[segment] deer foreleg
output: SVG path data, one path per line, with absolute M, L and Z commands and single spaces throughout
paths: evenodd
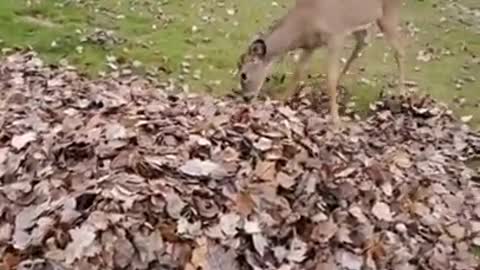
M 355 46 L 343 69 L 340 75 L 339 81 L 345 74 L 346 74 L 350 67 L 353 61 L 359 57 L 359 54 L 362 50 L 367 44 L 365 40 L 365 39 L 367 35 L 367 30 L 360 30 L 353 33 L 355 41 Z
M 297 89 L 298 83 L 304 80 L 306 76 L 306 72 L 308 68 L 309 63 L 314 51 L 307 49 L 303 49 L 301 53 L 297 63 L 296 64 L 292 78 L 289 83 L 287 87 L 287 93 L 286 97 L 290 97 L 292 95 L 296 95 L 297 93 Z
M 388 14 L 378 22 L 379 27 L 384 34 L 386 39 L 390 44 L 394 51 L 394 56 L 397 66 L 398 71 L 399 89 L 401 94 L 405 94 L 405 85 L 404 87 L 405 75 L 404 60 L 405 56 L 404 45 L 400 32 L 397 28 L 398 24 L 398 15 L 392 13 Z
M 341 124 L 338 110 L 337 95 L 337 89 L 338 81 L 340 73 L 339 67 L 340 65 L 339 61 L 341 56 L 341 51 L 344 41 L 344 37 L 334 36 L 328 41 L 328 45 L 327 74 L 327 86 L 329 98 L 330 108 L 330 112 L 332 120 L 334 127 L 338 128 Z

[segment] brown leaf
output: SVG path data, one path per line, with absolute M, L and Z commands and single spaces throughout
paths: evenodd
M 4 148 L 0 148 L 0 164 L 2 164 L 7 161 L 9 149 L 6 147 L 2 147 Z
M 68 245 L 65 250 L 65 261 L 67 264 L 71 264 L 77 259 L 85 257 L 90 257 L 95 255 L 100 252 L 99 247 L 95 241 L 96 237 L 96 229 L 92 226 L 88 224 L 70 230 L 69 232 L 71 236 L 72 240 Z
M 288 189 L 292 187 L 295 184 L 294 177 L 291 176 L 283 172 L 279 172 L 276 177 L 276 180 L 280 186 L 286 189 Z
M 324 261 L 322 261 L 318 262 L 315 268 L 315 270 L 336 270 L 339 268 L 333 259 L 334 258 L 329 258 L 328 260 Z
M 235 195 L 235 208 L 237 212 L 241 215 L 245 217 L 249 215 L 250 215 L 255 208 L 255 202 L 254 202 L 249 194 L 245 192 L 240 192 Z
M 241 217 L 237 215 L 234 213 L 229 213 L 220 216 L 220 227 L 223 233 L 227 235 L 228 236 L 233 236 L 237 234 L 237 228 L 239 228 Z
M 297 237 L 295 237 L 290 244 L 290 249 L 289 247 L 287 258 L 289 261 L 299 263 L 303 261 L 306 257 L 307 247 L 306 243 Z
M 129 240 L 124 237 L 118 237 L 114 244 L 114 262 L 117 267 L 124 268 L 126 267 L 132 262 L 134 254 L 135 254 L 135 250 L 132 244 Z
M 206 238 L 202 237 L 196 240 L 197 247 L 196 245 L 195 249 L 192 252 L 191 263 L 193 267 L 193 269 L 199 269 L 197 268 L 207 269 L 208 263 L 208 242 Z
M 409 155 L 407 153 L 399 151 L 394 155 L 393 160 L 396 165 L 402 168 L 409 169 L 412 165 Z
M 155 230 L 149 234 L 147 233 L 143 233 L 139 232 L 134 234 L 133 239 L 134 244 L 140 258 L 140 261 L 148 264 L 160 258 L 162 253 L 165 251 L 165 248 L 162 236 L 159 230 Z
M 337 263 L 341 265 L 344 269 L 357 270 L 361 270 L 362 268 L 363 262 L 363 258 L 360 256 L 351 252 L 341 249 L 335 254 Z
M 179 168 L 180 172 L 190 176 L 197 177 L 205 177 L 209 176 L 220 179 L 228 175 L 222 166 L 214 162 L 206 160 L 207 161 L 202 161 L 198 159 L 193 159 L 188 161 L 183 165 Z
M 31 235 L 26 231 L 33 227 L 36 223 L 38 219 L 42 214 L 48 210 L 49 206 L 49 202 L 40 205 L 36 205 L 25 208 L 16 216 L 15 221 L 15 229 L 13 237 L 14 245 L 17 249 L 24 249 L 28 247 L 31 243 Z
M 16 150 L 20 150 L 26 146 L 28 144 L 36 140 L 37 134 L 34 132 L 32 130 L 21 135 L 16 135 L 12 138 L 11 143 L 11 144 Z
M 266 181 L 274 181 L 275 179 L 276 173 L 275 162 L 265 161 L 261 161 L 257 163 L 255 170 L 255 175 L 260 179 Z
M 200 215 L 207 218 L 212 218 L 216 216 L 220 211 L 218 206 L 215 201 L 202 198 L 194 197 L 193 199 L 198 210 Z
M 323 243 L 327 242 L 334 236 L 337 231 L 338 228 L 336 224 L 330 219 L 329 220 L 321 222 L 315 227 L 312 233 L 312 239 L 318 242 Z
M 175 192 L 171 191 L 172 192 L 167 193 L 164 195 L 167 202 L 167 206 L 166 208 L 168 213 L 170 217 L 176 219 L 180 218 L 182 210 L 183 210 L 186 205 L 186 204 Z
M 457 240 L 461 240 L 465 237 L 466 231 L 466 229 L 458 223 L 454 223 L 446 228 L 448 233 Z
M 215 270 L 235 270 L 240 269 L 239 265 L 235 257 L 236 257 L 234 250 L 226 250 L 219 245 L 209 244 L 208 246 L 207 261 L 207 265 L 204 269 Z
M 17 265 L 19 264 L 21 260 L 19 256 L 15 254 L 11 253 L 6 253 L 3 257 L 3 258 L 0 265 L 0 269 L 11 270 L 17 269 Z
M 258 233 L 254 233 L 252 236 L 253 243 L 256 251 L 263 257 L 265 253 L 265 250 L 268 245 L 268 241 L 262 234 Z
M 4 223 L 0 225 L 0 243 L 4 243 L 9 241 L 12 235 L 13 230 L 13 226 L 11 224 L 7 223 Z
M 372 209 L 372 212 L 378 219 L 388 221 L 392 221 L 392 214 L 388 205 L 382 202 L 376 202 Z

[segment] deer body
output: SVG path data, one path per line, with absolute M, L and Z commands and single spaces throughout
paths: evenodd
M 401 0 L 297 0 L 293 8 L 288 11 L 272 28 L 270 32 L 258 38 L 250 44 L 248 51 L 241 56 L 239 64 L 241 79 L 241 84 L 244 96 L 248 98 L 256 98 L 275 60 L 292 50 L 302 49 L 302 53 L 296 67 L 290 87 L 295 87 L 298 81 L 302 79 L 309 61 L 315 50 L 321 47 L 326 47 L 328 51 L 327 64 L 327 87 L 330 98 L 330 111 L 333 123 L 337 126 L 340 122 L 336 100 L 336 88 L 339 80 L 347 71 L 354 60 L 358 57 L 358 53 L 366 46 L 365 40 L 367 29 L 372 25 L 377 24 L 387 40 L 394 50 L 399 73 L 399 85 L 403 89 L 404 74 L 403 61 L 403 48 L 397 27 L 399 22 L 399 13 L 401 5 Z M 339 70 L 340 65 L 339 61 L 346 38 L 351 35 L 355 38 L 356 44 L 342 71 Z

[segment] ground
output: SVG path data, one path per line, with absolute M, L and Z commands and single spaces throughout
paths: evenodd
M 30 1 L 5 0 L 0 2 L 0 37 L 4 48 L 30 45 L 48 62 L 57 62 L 62 59 L 93 76 L 112 67 L 114 58 L 135 64 L 136 68 L 160 79 L 171 78 L 179 80 L 193 91 L 206 92 L 216 95 L 228 94 L 237 84 L 235 75 L 236 61 L 255 33 L 266 29 L 271 21 L 282 15 L 293 2 L 284 0 L 251 2 L 241 0 L 209 1 L 190 1 L 186 0 L 166 1 L 143 0 L 133 1 L 104 0 L 92 1 L 38 0 Z M 416 1 L 407 1 L 402 11 L 402 25 L 408 41 L 407 56 L 407 79 L 417 83 L 419 90 L 430 94 L 449 105 L 458 116 L 473 116 L 470 122 L 475 127 L 480 127 L 480 101 L 477 93 L 479 88 L 480 60 L 480 12 L 477 0 L 451 1 Z M 382 38 L 377 38 L 352 68 L 353 74 L 346 77 L 342 83 L 354 95 L 353 100 L 361 111 L 378 95 L 380 90 L 394 82 L 396 69 L 391 52 Z M 85 38 L 97 30 L 113 31 L 107 42 L 116 41 L 110 44 L 102 44 Z M 317 75 L 324 71 L 323 50 L 317 54 L 310 75 Z M 290 71 L 288 58 L 276 71 L 277 76 Z M 318 83 L 317 79 L 311 79 L 309 83 Z M 345 57 L 351 51 L 345 49 Z

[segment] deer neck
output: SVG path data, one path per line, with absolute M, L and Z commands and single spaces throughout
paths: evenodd
M 279 23 L 274 28 L 264 39 L 267 49 L 266 58 L 268 61 L 272 61 L 281 56 L 292 50 L 297 48 L 301 37 L 301 32 L 299 27 L 294 19 L 291 19 L 287 16 Z

